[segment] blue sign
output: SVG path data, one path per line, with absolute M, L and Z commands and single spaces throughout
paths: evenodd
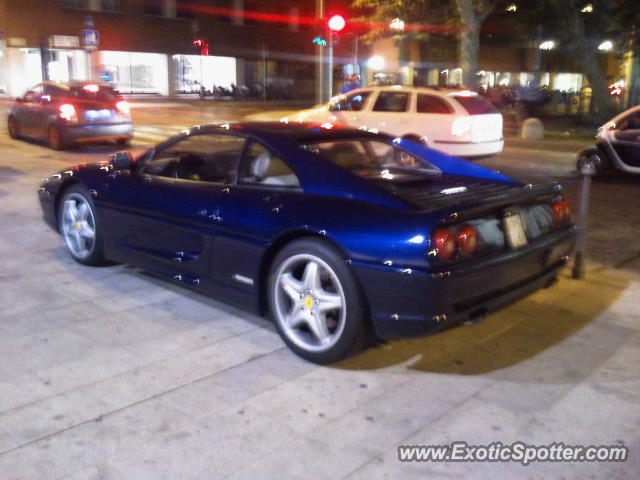
M 99 43 L 99 31 L 91 29 L 81 30 L 81 43 L 84 48 L 88 50 L 97 50 Z

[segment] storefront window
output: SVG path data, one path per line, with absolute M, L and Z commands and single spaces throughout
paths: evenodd
M 216 87 L 221 87 L 225 89 L 231 89 L 232 84 L 237 86 L 236 67 L 236 59 L 231 57 L 208 56 L 192 55 L 173 55 L 172 59 L 174 64 L 176 74 L 174 78 L 174 86 L 177 93 L 196 93 L 200 91 L 201 86 L 205 89 L 211 91 Z
M 58 82 L 67 82 L 75 80 L 88 80 L 86 53 L 81 50 L 75 50 L 58 49 L 54 50 L 44 50 L 45 73 L 46 79 Z
M 167 57 L 163 54 L 130 52 L 100 51 L 94 54 L 94 63 L 97 75 L 104 80 L 113 83 L 116 89 L 123 93 L 152 93 L 164 95 L 168 93 Z
M 4 40 L 0 40 L 0 94 L 7 94 L 7 83 L 8 79 L 6 77 L 6 54 L 7 56 L 6 47 L 6 43 Z

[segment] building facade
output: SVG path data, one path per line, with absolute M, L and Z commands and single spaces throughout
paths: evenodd
M 221 87 L 228 89 L 245 86 L 247 92 L 259 93 L 264 89 L 268 96 L 290 98 L 313 98 L 315 67 L 315 53 L 312 39 L 316 32 L 314 2 L 241 0 L 0 0 L 0 90 L 7 95 L 16 96 L 43 80 L 63 81 L 97 79 L 113 82 L 122 93 L 173 95 L 187 94 Z

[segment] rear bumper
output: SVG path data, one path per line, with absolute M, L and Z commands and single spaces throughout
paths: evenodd
M 67 126 L 65 130 L 65 134 L 68 141 L 82 142 L 85 141 L 95 141 L 125 139 L 131 138 L 133 134 L 133 127 L 131 123 L 120 123 L 118 124 L 93 124 L 77 126 Z
M 503 150 L 504 144 L 504 139 L 485 142 L 452 142 L 438 141 L 430 142 L 430 147 L 453 156 L 462 157 L 470 157 L 491 155 L 499 153 Z
M 352 262 L 352 266 L 368 298 L 374 328 L 379 338 L 388 339 L 420 336 L 437 331 L 465 320 L 474 318 L 496 310 L 550 284 L 566 262 L 573 249 L 575 241 L 575 227 L 570 227 L 538 239 L 522 249 L 506 252 L 497 257 L 479 261 L 472 265 L 448 270 L 421 271 Z

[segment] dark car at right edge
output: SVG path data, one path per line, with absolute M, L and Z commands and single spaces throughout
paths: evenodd
M 591 163 L 595 169 L 596 174 L 601 175 L 612 171 L 616 171 L 634 174 L 640 174 L 640 106 L 636 106 L 621 113 L 613 118 L 598 129 L 596 144 L 578 153 L 578 170 L 585 161 Z

